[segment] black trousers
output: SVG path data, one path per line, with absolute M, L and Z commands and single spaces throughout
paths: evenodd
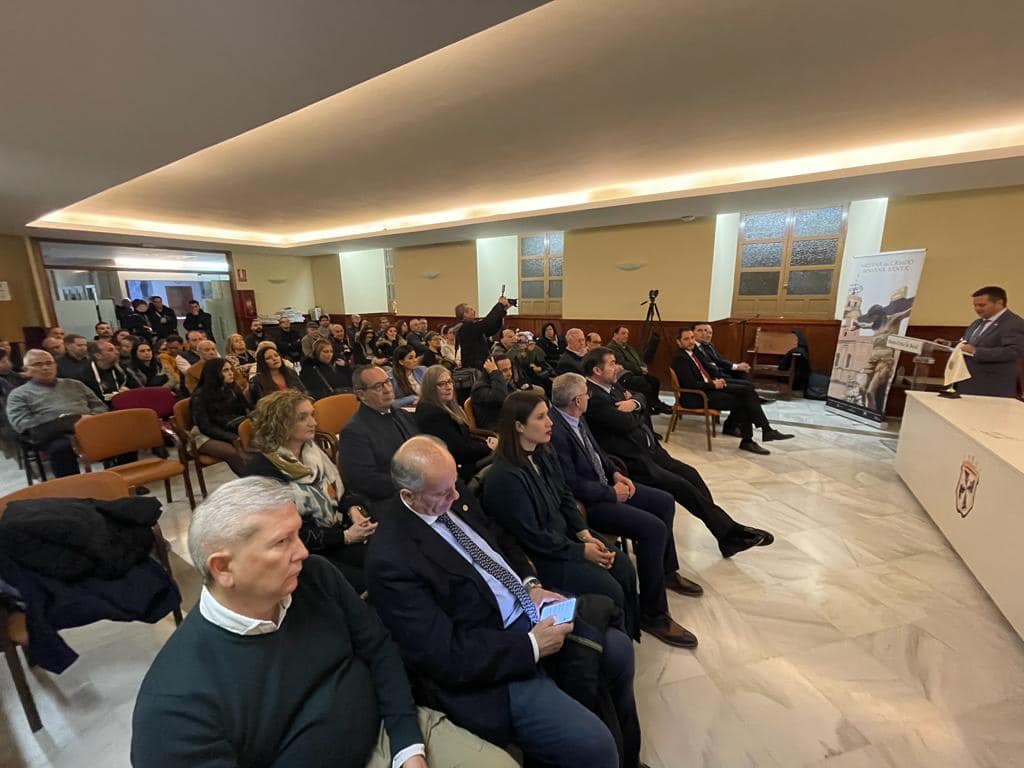
M 55 477 L 64 477 L 80 473 L 78 458 L 71 444 L 69 435 L 62 435 L 44 444 L 39 445 L 39 449 L 47 453 Z
M 587 505 L 588 521 L 596 530 L 635 540 L 637 549 L 636 556 L 641 617 L 645 620 L 661 619 L 669 614 L 665 589 L 665 575 L 677 572 L 679 566 L 673 531 L 675 502 L 671 494 L 637 482 L 635 495 L 626 502 L 601 502 Z
M 724 389 L 708 393 L 708 401 L 711 408 L 730 411 L 723 427 L 738 426 L 744 439 L 751 439 L 754 427 L 762 429 L 770 428 L 770 424 L 759 402 L 756 392 L 751 386 L 729 381 Z
M 718 541 L 722 541 L 736 527 L 736 522 L 720 507 L 714 501 L 711 493 L 698 472 L 693 468 L 673 458 L 659 445 L 654 445 L 644 453 L 628 457 L 621 457 L 626 462 L 633 480 L 667 492 L 694 516 L 701 520 Z
M 623 387 L 633 392 L 637 392 L 644 395 L 649 410 L 659 403 L 659 395 L 661 387 L 659 379 L 651 374 L 635 374 L 627 372 L 621 376 L 619 380 Z

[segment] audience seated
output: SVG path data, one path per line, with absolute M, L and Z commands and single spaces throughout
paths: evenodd
M 345 488 L 337 468 L 326 454 L 314 441 L 317 425 L 313 404 L 309 396 L 295 389 L 271 393 L 259 401 L 253 413 L 252 447 L 257 452 L 248 459 L 247 473 L 272 478 L 290 484 L 302 522 L 299 536 L 309 551 L 324 556 L 338 567 L 358 594 L 366 591 L 364 565 L 367 541 L 377 529 L 377 523 L 372 520 L 367 500 Z
M 638 351 L 629 344 L 629 329 L 621 324 L 615 331 L 607 347 L 616 355 L 616 361 L 623 367 L 624 371 L 619 380 L 623 387 L 628 390 L 636 390 L 645 396 L 650 414 L 671 414 L 672 408 L 660 400 L 660 380 L 649 372 Z
M 485 463 L 489 463 L 497 443 L 497 437 L 480 438 L 471 434 L 464 411 L 457 402 L 451 373 L 445 366 L 435 365 L 427 369 L 423 379 L 421 393 L 415 412 L 416 423 L 421 433 L 435 436 L 443 441 L 456 462 L 460 478 L 467 482 Z
M 565 340 L 560 337 L 557 326 L 551 322 L 547 322 L 542 326 L 540 335 L 537 341 L 538 345 L 544 354 L 547 362 L 551 368 L 555 368 L 566 348 Z
M 737 523 L 715 502 L 709 489 L 695 469 L 673 458 L 664 450 L 642 418 L 643 407 L 639 401 L 628 397 L 616 381 L 615 356 L 608 348 L 600 347 L 588 352 L 584 360 L 584 368 L 589 372 L 588 387 L 590 398 L 587 411 L 587 423 L 601 448 L 624 461 L 634 482 L 640 482 L 668 492 L 686 509 L 705 524 L 716 539 L 724 558 L 755 546 L 767 546 L 775 540 L 771 533 Z
M 789 439 L 793 437 L 772 428 L 759 402 L 756 392 L 748 382 L 727 379 L 710 359 L 704 359 L 697 350 L 697 341 L 693 328 L 682 328 L 677 337 L 678 348 L 671 361 L 671 365 L 682 388 L 701 390 L 707 395 L 709 407 L 720 410 L 729 410 L 729 415 L 722 427 L 723 434 L 741 437 L 739 449 L 766 456 L 769 452 L 753 440 L 753 426 L 761 429 L 764 442 Z M 700 408 L 705 404 L 698 395 L 682 393 L 682 403 L 685 407 Z
M 668 608 L 665 588 L 690 597 L 698 597 L 704 593 L 700 586 L 680 575 L 673 531 L 675 501 L 669 493 L 641 484 L 636 484 L 620 472 L 592 435 L 585 419 L 589 396 L 586 378 L 574 373 L 567 373 L 556 378 L 552 385 L 552 444 L 559 459 L 566 484 L 574 497 L 585 505 L 588 524 L 603 532 L 635 540 L 639 592 L 641 628 L 666 643 L 682 647 L 694 647 L 698 644 L 695 636 L 672 620 Z
M 174 389 L 179 380 L 174 369 L 174 377 L 169 373 L 159 358 L 154 355 L 151 343 L 140 340 L 133 347 L 129 364 L 127 368 L 128 373 L 135 377 L 141 387 L 163 387 Z
M 529 331 L 519 332 L 519 345 L 520 353 L 518 358 L 515 362 L 523 373 L 526 380 L 535 386 L 539 386 L 544 390 L 546 395 L 550 394 L 551 378 L 554 370 L 548 363 L 544 353 L 537 344 L 536 340 Z
M 518 343 L 518 339 L 516 331 L 510 328 L 505 328 L 501 332 L 498 340 L 492 346 L 490 352 L 491 356 L 500 355 L 506 355 L 514 360 L 522 354 L 522 348 Z
M 404 341 L 400 340 L 398 336 L 398 328 L 394 325 L 389 325 L 382 334 L 376 334 L 374 343 L 375 355 L 377 357 L 386 359 L 390 361 L 398 348 L 404 344 Z
M 315 320 L 311 320 L 306 323 L 306 334 L 301 338 L 300 345 L 302 360 L 313 356 L 313 345 L 318 341 L 322 340 L 319 323 Z
M 140 387 L 138 380 L 124 369 L 119 362 L 119 355 L 117 350 L 111 342 L 104 340 L 89 343 L 88 350 L 91 361 L 89 368 L 85 369 L 85 378 L 83 382 L 102 400 L 109 405 L 114 396 L 122 391 Z
M 269 339 L 266 337 L 262 322 L 259 318 L 253 318 L 250 323 L 250 332 L 245 338 L 245 347 L 249 350 L 255 351 L 259 344 L 264 341 Z
M 593 332 L 587 332 L 586 337 L 587 351 L 603 346 L 603 343 L 600 334 Z
M 0 398 L 6 398 L 13 389 L 25 383 L 26 379 L 24 375 L 16 371 L 14 367 L 14 362 L 9 349 L 0 348 Z
M 470 766 L 511 766 L 507 755 L 452 725 L 439 713 L 415 707 L 400 656 L 374 612 L 329 563 L 308 553 L 299 536 L 301 521 L 291 488 L 266 478 L 241 478 L 218 488 L 195 510 L 188 536 L 191 557 L 204 582 L 199 603 L 160 651 L 141 685 L 133 717 L 131 756 L 134 765 L 158 768 L 191 768 L 197 765 L 274 766 L 336 766 L 340 768 L 412 768 Z
M 496 430 L 502 405 L 509 394 L 516 390 L 513 382 L 514 368 L 512 360 L 507 355 L 498 355 L 483 362 L 484 377 L 474 385 L 471 391 L 471 407 L 478 428 L 492 431 Z
M 17 444 L 17 433 L 11 425 L 7 416 L 7 397 L 13 389 L 25 383 L 26 379 L 23 375 L 15 371 L 10 352 L 6 349 L 0 348 L 0 454 L 7 458 L 14 458 L 19 455 Z
M 485 360 L 488 356 L 490 344 L 488 339 L 500 330 L 510 304 L 506 297 L 501 296 L 498 301 L 484 318 L 478 318 L 475 308 L 465 303 L 458 304 L 455 308 L 455 314 L 459 327 L 456 336 L 457 347 L 461 353 L 461 367 L 482 369 Z
M 150 318 L 148 314 L 149 306 L 145 300 L 141 299 L 136 299 L 132 301 L 132 307 L 133 311 L 124 319 L 123 325 L 124 329 L 132 335 L 144 340 L 151 341 L 154 335 L 154 331 L 150 324 Z
M 422 318 L 415 318 L 410 321 L 410 329 L 404 338 L 404 342 L 415 349 L 418 355 L 422 355 L 426 348 L 425 339 L 425 335 L 427 331 L 427 321 Z
M 693 326 L 694 334 L 697 340 L 697 350 L 702 356 L 702 361 L 707 360 L 716 366 L 725 378 L 740 381 L 750 382 L 750 364 L 745 362 L 735 363 L 724 358 L 719 352 L 712 342 L 713 334 L 713 328 L 710 322 L 701 322 Z
M 277 330 L 272 339 L 275 343 L 279 354 L 285 359 L 293 363 L 299 362 L 302 356 L 301 343 L 302 335 L 300 331 L 292 328 L 290 320 L 287 316 L 281 315 L 278 320 Z
M 576 594 L 594 593 L 609 596 L 624 613 L 627 632 L 632 639 L 639 639 L 639 610 L 635 572 L 628 558 L 590 530 L 562 476 L 558 458 L 550 446 L 552 424 L 545 399 L 535 392 L 517 392 L 510 395 L 502 406 L 498 428 L 499 440 L 494 461 L 484 479 L 483 507 L 507 529 L 530 556 L 544 582 Z
M 205 362 L 200 379 L 190 399 L 190 409 L 194 426 L 191 435 L 199 453 L 209 455 L 225 461 L 236 475 L 241 476 L 245 473 L 246 457 L 237 445 L 239 424 L 247 417 L 250 407 L 240 386 L 236 381 L 233 367 L 224 358 L 215 358 Z
M 102 413 L 108 410 L 104 401 L 82 382 L 72 379 L 58 379 L 56 365 L 51 355 L 43 350 L 30 350 L 25 356 L 27 383 L 12 390 L 7 397 L 7 416 L 12 428 L 18 433 L 25 435 L 37 446 L 48 454 L 54 473 L 57 477 L 79 474 L 78 459 L 69 439 L 74 432 L 74 423 L 83 415 Z M 93 342 L 105 345 L 113 349 L 109 342 Z
M 455 461 L 435 437 L 421 436 L 408 441 L 394 456 L 391 473 L 400 492 L 387 506 L 387 520 L 370 545 L 367 563 L 371 600 L 394 637 L 424 701 L 443 710 L 455 723 L 498 745 L 512 741 L 523 750 L 527 765 L 598 768 L 637 767 L 640 744 L 640 730 L 633 693 L 633 653 L 628 639 L 615 629 L 592 631 L 604 649 L 596 660 L 610 689 L 616 724 L 625 737 L 622 763 L 609 728 L 593 713 L 558 687 L 538 663 L 559 653 L 569 631 L 584 633 L 583 621 L 554 626 L 551 619 L 539 620 L 541 606 L 563 598 L 541 587 L 525 554 L 490 526 L 471 495 L 459 493 Z
M 377 350 L 375 340 L 375 332 L 369 328 L 363 328 L 358 332 L 355 344 L 352 349 L 353 363 L 356 366 L 373 365 L 378 366 L 391 365 L 391 357 L 384 358 Z
M 421 355 L 421 363 L 424 367 L 428 368 L 434 365 L 448 365 L 448 361 L 444 357 L 442 350 L 445 338 L 438 333 L 433 331 L 428 331 L 424 337 L 425 348 Z
M 94 341 L 105 340 L 111 340 L 113 337 L 113 329 L 111 325 L 103 320 L 95 324 L 94 329 L 95 332 Z
M 453 370 L 459 367 L 459 359 L 456 341 L 456 325 L 442 327 L 442 331 L 443 341 L 441 347 L 441 354 L 444 360 L 444 364 L 449 366 Z
M 339 442 L 339 463 L 345 483 L 352 491 L 368 498 L 371 502 L 388 499 L 397 492 L 390 475 L 390 460 L 404 441 L 419 433 L 413 415 L 395 406 L 395 396 L 391 377 L 378 366 L 361 366 L 353 372 L 353 387 L 361 406 L 341 432 Z
M 177 316 L 173 309 L 163 304 L 163 299 L 159 296 L 151 296 L 149 300 L 148 323 L 152 329 L 157 339 L 163 339 L 173 334 L 177 334 Z
M 336 362 L 341 361 L 347 366 L 351 355 L 351 348 L 348 342 L 344 327 L 340 324 L 332 324 L 330 327 L 330 339 L 335 355 Z
M 571 328 L 566 332 L 565 341 L 565 349 L 558 359 L 555 369 L 556 374 L 571 372 L 583 375 L 583 358 L 587 351 L 586 336 L 580 328 Z
M 55 338 L 64 342 L 66 336 L 66 332 L 64 328 L 60 326 L 53 326 L 48 329 L 45 338 Z
M 419 396 L 421 389 L 421 384 L 426 368 L 421 365 L 417 351 L 411 345 L 402 345 L 395 350 L 392 360 L 391 376 L 396 398 L 395 407 L 404 407 L 414 405 Z
M 204 369 L 205 365 L 208 361 L 220 358 L 220 354 L 214 342 L 206 339 L 199 341 L 196 345 L 196 353 L 199 359 L 186 371 L 185 384 L 189 392 L 194 392 L 199 383 L 200 378 Z
M 250 382 L 249 393 L 250 402 L 254 404 L 262 397 L 271 392 L 291 389 L 306 390 L 300 378 L 273 346 L 263 341 L 268 345 L 257 351 L 256 374 Z
M 198 343 L 206 338 L 205 333 L 199 330 L 191 330 L 186 333 L 185 342 L 185 348 L 181 355 L 190 365 L 195 364 L 200 359 L 196 350 Z
M 323 313 L 318 319 L 318 324 L 319 328 L 318 331 L 322 339 L 329 339 L 331 334 L 330 335 L 331 318 L 330 313 Z
M 361 316 L 357 314 L 352 314 L 350 318 L 349 324 L 346 328 L 347 339 L 350 347 L 354 348 L 357 343 L 357 337 L 362 327 L 362 320 Z
M 116 346 L 118 350 L 118 360 L 121 366 L 127 370 L 131 363 L 132 351 L 138 343 L 149 340 L 124 332 L 120 331 L 115 335 L 116 341 Z
M 188 331 L 201 331 L 208 340 L 216 342 L 212 327 L 212 316 L 207 312 L 203 311 L 199 302 L 193 299 L 188 302 L 188 305 L 183 323 L 183 327 Z
M 89 371 L 91 362 L 88 353 L 88 340 L 83 336 L 76 334 L 68 334 L 64 340 L 64 346 L 65 354 L 57 360 L 59 378 L 74 378 L 83 381 Z
M 41 348 L 49 353 L 55 360 L 59 360 L 64 357 L 66 351 L 65 344 L 63 339 L 55 336 L 46 336 L 41 343 Z
M 335 358 L 334 348 L 330 340 L 319 338 L 312 348 L 312 355 L 302 361 L 299 378 L 314 401 L 341 392 L 351 391 L 352 380 L 350 367 L 344 363 L 339 365 Z
M 225 356 L 235 367 L 255 366 L 255 345 L 251 348 L 247 347 L 245 339 L 241 334 L 230 334 L 225 345 Z
M 164 339 L 163 348 L 160 353 L 162 362 L 166 368 L 170 368 L 169 364 L 173 364 L 179 375 L 179 389 L 181 380 L 192 363 L 184 357 L 183 342 L 180 336 L 173 334 Z

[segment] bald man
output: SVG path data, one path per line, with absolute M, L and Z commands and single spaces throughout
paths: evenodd
M 583 359 L 588 349 L 584 332 L 578 328 L 572 328 L 567 331 L 565 336 L 566 344 L 566 349 L 557 361 L 556 368 L 556 374 L 570 373 L 577 373 L 583 376 Z

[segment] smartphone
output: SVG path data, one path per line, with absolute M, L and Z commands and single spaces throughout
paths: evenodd
M 541 609 L 540 616 L 541 620 L 549 618 L 553 618 L 556 625 L 572 622 L 575 618 L 576 606 L 577 599 L 574 597 L 559 602 L 545 605 Z

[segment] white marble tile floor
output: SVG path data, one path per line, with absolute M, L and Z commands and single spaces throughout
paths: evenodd
M 701 645 L 693 652 L 669 648 L 646 637 L 637 648 L 636 692 L 645 732 L 644 760 L 654 768 L 1006 768 L 1024 764 L 1024 645 L 893 471 L 895 424 L 881 432 L 824 411 L 822 404 L 795 399 L 766 405 L 768 416 L 797 438 L 767 445 L 773 455 L 761 458 L 738 452 L 735 438 L 717 437 L 712 454 L 703 449 L 704 433 L 695 420 L 684 418 L 669 444 L 670 452 L 701 470 L 718 499 L 738 520 L 775 531 L 777 543 L 722 560 L 712 537 L 698 521 L 678 507 L 675 531 L 684 573 L 704 584 L 706 595 L 697 600 L 669 594 L 673 616 L 698 635 Z M 169 617 L 156 625 L 100 623 L 64 633 L 82 657 L 65 674 L 29 673 L 46 728 L 38 734 L 30 734 L 6 670 L 0 670 L 0 766 L 126 766 L 133 699 L 149 661 L 174 628 Z M 195 603 L 197 586 L 186 564 L 189 511 L 179 480 L 173 504 L 165 506 L 162 526 L 177 556 L 175 568 L 185 583 L 189 607 Z M 21 486 L 24 477 L 12 462 L 0 462 L 0 494 Z M 223 464 L 206 472 L 211 487 L 233 477 Z M 656 417 L 655 428 L 663 434 L 666 417 Z

